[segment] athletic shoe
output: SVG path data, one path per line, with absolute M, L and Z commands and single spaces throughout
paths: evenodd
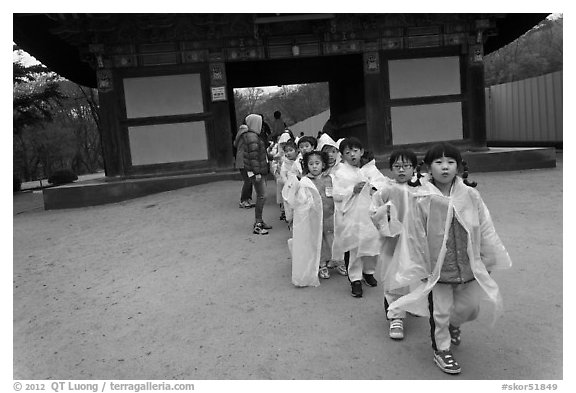
M 397 340 L 401 340 L 404 338 L 403 321 L 402 319 L 393 319 L 390 323 L 389 330 L 389 334 L 390 338 Z
M 262 223 L 258 222 L 260 223 L 255 223 L 254 226 L 253 233 L 255 234 L 264 235 L 268 234 L 268 231 L 263 227 Z
M 457 361 L 454 358 L 450 350 L 445 351 L 434 351 L 434 360 L 440 369 L 446 373 L 451 374 L 458 374 L 461 372 L 461 368 Z
M 336 267 L 336 269 L 337 273 L 343 276 L 347 276 L 348 275 L 346 267 L 344 265 L 340 265 Z
M 456 327 L 452 325 L 449 325 L 449 331 L 451 339 L 451 343 L 456 346 L 460 345 L 461 341 L 461 332 L 459 327 Z
M 263 228 L 266 229 L 272 229 L 272 226 L 265 223 L 266 222 L 261 222 Z
M 325 266 L 321 267 L 320 266 L 319 273 L 319 277 L 323 279 L 329 279 L 330 277 L 330 275 L 327 267 Z
M 360 280 L 358 280 L 351 283 L 351 288 L 352 296 L 355 297 L 362 297 L 363 292 L 362 288 L 362 284 Z
M 372 274 L 363 274 L 363 277 L 366 284 L 372 287 L 376 287 L 377 285 L 377 281 Z
M 254 207 L 255 205 L 248 201 L 241 201 L 239 204 L 239 208 L 244 208 L 248 209 Z

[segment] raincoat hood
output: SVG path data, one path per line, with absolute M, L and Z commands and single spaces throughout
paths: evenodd
M 285 132 L 279 137 L 278 142 L 279 143 L 284 143 L 288 141 L 291 138 L 289 133 L 287 132 Z
M 245 119 L 248 129 L 257 133 L 258 134 L 261 132 L 262 128 L 262 118 L 260 115 L 254 114 L 250 114 Z
M 324 146 L 332 146 L 338 149 L 338 145 L 328 134 L 324 133 L 323 133 L 318 140 L 318 145 L 316 150 L 321 151 Z

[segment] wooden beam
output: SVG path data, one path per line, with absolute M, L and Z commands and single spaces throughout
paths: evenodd
M 301 14 L 297 15 L 284 15 L 269 17 L 259 17 L 255 18 L 254 23 L 257 24 L 275 23 L 295 21 L 316 20 L 326 19 L 330 19 L 334 18 L 334 14 Z

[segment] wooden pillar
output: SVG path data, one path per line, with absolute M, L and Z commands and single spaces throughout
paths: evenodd
M 212 155 L 218 168 L 233 167 L 233 157 L 231 124 L 229 104 L 229 100 L 233 100 L 235 97 L 229 95 L 229 90 L 227 87 L 227 81 L 225 67 L 221 54 L 211 54 L 211 60 L 209 65 L 210 81 L 210 110 L 212 114 L 212 129 L 208 141 L 211 146 Z
M 120 137 L 119 118 L 119 83 L 112 70 L 99 70 L 97 74 L 98 80 L 98 93 L 99 105 L 100 133 L 104 164 L 105 174 L 108 177 L 121 176 L 125 175 L 125 168 L 122 151 L 123 145 Z
M 364 85 L 366 116 L 366 124 L 367 140 L 368 144 L 367 149 L 373 151 L 376 155 L 385 153 L 386 146 L 391 145 L 392 139 L 391 131 L 387 117 L 385 107 L 385 95 L 382 75 L 382 71 L 380 55 L 378 51 L 365 52 L 363 57 L 364 65 Z
M 228 104 L 227 102 L 212 103 L 213 122 L 214 126 L 213 135 L 213 142 L 214 146 L 213 151 L 215 160 L 218 167 L 224 168 L 233 166 L 232 136 L 230 114 Z
M 477 45 L 472 45 L 469 50 L 469 55 L 467 59 L 467 73 L 468 123 L 469 137 L 472 144 L 477 146 L 485 147 L 487 138 L 486 123 L 485 93 L 484 84 L 484 66 L 482 57 L 481 46 Z

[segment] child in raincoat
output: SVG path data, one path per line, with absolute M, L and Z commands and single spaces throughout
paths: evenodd
M 334 174 L 342 164 L 341 162 L 342 160 L 341 154 L 339 150 L 339 143 L 334 141 L 328 134 L 324 133 L 318 138 L 318 144 L 316 150 L 326 152 L 328 156 L 328 167 L 325 172 L 329 174 Z
M 378 255 L 380 251 L 380 236 L 369 215 L 371 196 L 374 191 L 386 183 L 386 177 L 377 169 L 373 160 L 361 167 L 361 156 L 365 154 L 362 144 L 357 138 L 344 138 L 339 147 L 344 161 L 334 175 L 333 197 L 335 204 L 335 237 L 333 249 L 333 255 L 341 255 L 347 252 L 349 260 L 348 267 L 348 277 L 351 283 L 352 296 L 359 297 L 363 296 L 362 279 L 371 287 L 377 286 L 377 281 L 374 277 Z
M 301 176 L 299 178 L 302 176 L 304 170 L 303 161 L 303 154 L 316 150 L 317 146 L 317 139 L 313 137 L 309 136 L 303 136 L 298 139 L 297 143 L 299 154 L 296 161 L 299 166 L 299 171 Z
M 289 242 L 292 258 L 292 283 L 297 286 L 319 286 L 319 277 L 325 279 L 330 277 L 327 264 L 332 258 L 332 246 L 334 238 L 334 203 L 332 197 L 332 177 L 324 172 L 327 167 L 328 156 L 323 152 L 313 151 L 304 154 L 303 159 L 304 175 L 300 181 L 295 197 L 290 202 L 294 208 L 293 237 Z
M 334 174 L 342 164 L 341 161 L 341 155 L 339 149 L 339 143 L 335 142 L 327 133 L 322 133 L 318 140 L 317 150 L 326 153 L 328 158 L 328 164 L 324 173 L 330 175 Z M 327 267 L 330 269 L 335 269 L 338 274 L 345 276 L 347 276 L 347 269 L 344 260 L 344 254 L 340 255 L 333 255 L 332 261 L 329 261 Z
M 404 310 L 418 315 L 430 316 L 433 358 L 438 367 L 447 373 L 456 374 L 461 373 L 461 368 L 451 352 L 451 345 L 459 345 L 461 341 L 461 325 L 478 317 L 481 299 L 486 299 L 492 308 L 494 320 L 502 311 L 502 300 L 498 286 L 491 276 L 490 272 L 511 267 L 511 261 L 507 252 L 496 232 L 489 212 L 478 191 L 474 188 L 475 184 L 467 181 L 467 169 L 457 148 L 447 143 L 440 143 L 427 150 L 424 161 L 428 168 L 430 177 L 414 195 L 413 219 L 407 224 L 409 241 L 405 243 L 404 255 L 399 260 L 394 276 L 395 287 L 410 286 L 410 293 L 401 297 L 388 306 L 390 311 Z M 428 297 L 428 308 L 421 307 L 420 301 Z M 460 168 L 464 168 L 462 179 L 457 174 Z
M 271 149 L 271 156 L 273 157 L 273 161 L 271 163 L 271 170 L 274 175 L 276 183 L 276 202 L 279 206 L 280 210 L 280 220 L 285 220 L 285 212 L 282 195 L 282 190 L 285 182 L 281 175 L 282 166 L 285 160 L 285 154 L 284 149 L 285 145 L 290 139 L 289 133 L 285 132 L 279 136 L 278 141 Z
M 289 226 L 291 225 L 293 218 L 293 209 L 287 199 L 293 199 L 298 186 L 298 182 L 302 175 L 301 168 L 298 158 L 298 149 L 293 139 L 289 139 L 284 146 L 284 157 L 280 171 L 280 177 L 282 184 L 282 190 L 281 194 L 285 215 L 285 219 Z
M 395 266 L 393 262 L 395 254 L 399 253 L 406 236 L 406 231 L 403 224 L 411 218 L 411 205 L 412 199 L 408 196 L 415 191 L 420 184 L 412 181 L 417 164 L 417 156 L 412 150 L 400 149 L 392 152 L 389 159 L 389 166 L 392 176 L 390 181 L 373 194 L 370 210 L 371 217 L 382 238 L 382 245 L 378 264 L 380 271 L 379 275 L 384 287 L 384 308 L 387 313 L 387 319 L 390 320 L 389 329 L 390 338 L 400 340 L 404 338 L 404 320 L 406 313 L 402 310 L 388 311 L 388 305 L 407 293 L 408 287 L 391 289 L 391 275 Z
M 308 152 L 314 151 L 317 146 L 317 142 L 316 138 L 309 136 L 302 136 L 297 140 L 298 154 L 293 165 L 291 172 L 296 174 L 296 177 L 289 175 L 282 190 L 282 196 L 284 200 L 292 200 L 298 189 L 298 183 L 303 175 L 303 167 L 302 163 L 304 154 Z M 292 218 L 291 211 L 286 211 L 285 218 L 290 229 L 292 226 Z

